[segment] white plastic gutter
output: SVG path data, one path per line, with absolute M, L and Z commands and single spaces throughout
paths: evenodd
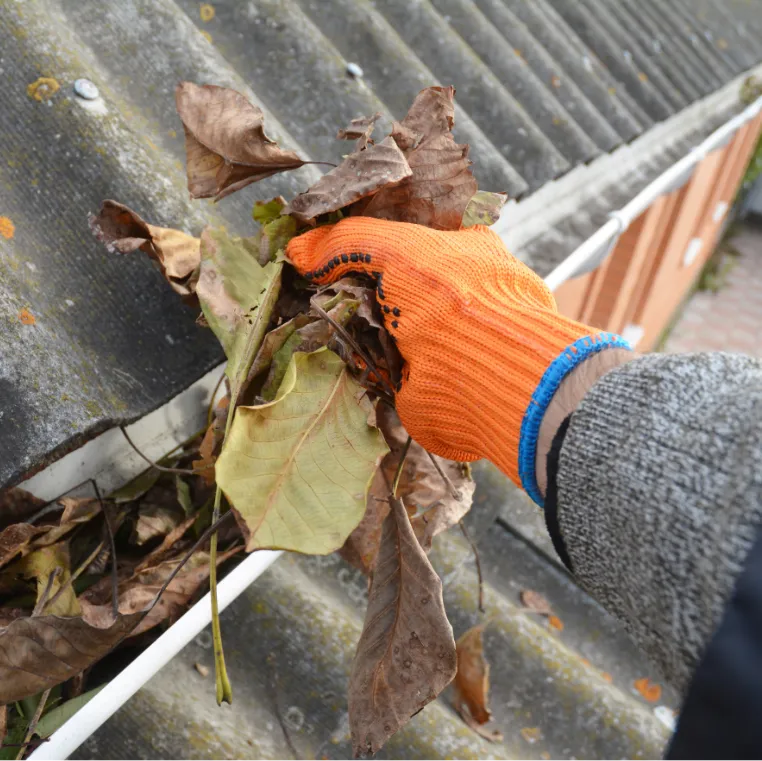
M 66 758 L 84 742 L 165 665 L 211 622 L 210 598 L 208 593 L 57 731 L 29 756 L 35 761 Z M 742 112 L 714 132 L 702 143 L 646 187 L 622 209 L 611 214 L 611 219 L 544 279 L 553 291 L 596 258 L 604 259 L 630 224 L 660 196 L 682 186 L 692 175 L 699 162 L 709 153 L 722 145 L 762 110 L 761 97 Z M 22 485 L 40 497 L 50 499 L 91 477 L 113 489 L 125 483 L 141 469 L 134 464 L 128 477 L 107 466 L 107 456 L 116 457 L 114 446 L 118 446 L 121 458 L 136 457 L 122 442 L 113 444 L 122 435 L 117 431 L 109 431 L 49 467 Z M 170 442 L 180 443 L 178 430 L 158 432 L 156 427 L 179 418 L 187 436 L 193 431 L 193 414 L 183 417 L 181 399 L 187 404 L 191 398 L 198 410 L 198 388 L 208 393 L 220 371 L 219 367 L 174 400 L 129 428 L 130 435 L 149 456 L 159 458 L 171 448 Z M 279 556 L 281 552 L 259 551 L 250 555 L 218 585 L 219 605 L 221 611 L 247 589 Z M 99 461 L 99 468 L 92 465 L 92 457 Z M 154 435 L 146 438 L 146 428 Z M 88 448 L 92 456 L 82 455 Z
M 762 96 L 743 111 L 720 127 L 689 153 L 648 185 L 621 209 L 610 214 L 610 220 L 572 253 L 545 278 L 546 285 L 553 291 L 582 270 L 589 270 L 590 261 L 602 262 L 613 249 L 622 233 L 659 197 L 681 187 L 690 179 L 699 163 L 710 153 L 728 142 L 739 129 L 758 115 L 762 109 Z

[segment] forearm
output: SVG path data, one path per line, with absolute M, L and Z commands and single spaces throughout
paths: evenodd
M 748 358 L 730 355 L 654 355 L 637 358 L 603 375 L 586 394 L 569 419 L 568 428 L 557 453 L 557 465 L 550 464 L 547 506 L 551 531 L 561 543 L 576 577 L 607 609 L 622 620 L 636 640 L 680 690 L 684 689 L 715 627 L 758 530 L 762 511 L 762 365 Z

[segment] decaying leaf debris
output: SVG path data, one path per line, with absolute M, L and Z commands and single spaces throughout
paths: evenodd
M 469 670 L 484 675 L 480 688 L 459 687 L 469 708 L 469 722 L 479 732 L 486 710 L 487 672 L 478 638 L 473 664 L 465 668 L 466 641 L 456 647 L 442 600 L 442 583 L 426 557 L 435 536 L 459 522 L 471 507 L 474 485 L 467 465 L 434 457 L 409 439 L 393 408 L 404 362 L 384 325 L 371 283 L 359 275 L 319 288 L 298 275 L 285 256 L 287 241 L 309 229 L 355 214 L 416 223 L 444 230 L 495 222 L 506 196 L 478 191 L 465 146 L 453 140 L 454 87 L 425 88 L 388 136 L 373 139 L 379 114 L 355 119 L 336 138 L 357 141 L 342 163 L 294 198 L 255 202 L 252 216 L 259 229 L 243 238 L 209 226 L 197 236 L 147 223 L 138 213 L 115 201 L 106 201 L 90 226 L 110 250 L 126 254 L 140 249 L 155 261 L 174 290 L 201 310 L 200 321 L 214 332 L 227 354 L 225 389 L 211 411 L 209 428 L 106 499 L 64 497 L 51 507 L 18 490 L 2 498 L 0 518 L 0 684 L 0 706 L 27 698 L 58 685 L 77 708 L 96 691 L 83 694 L 83 672 L 126 638 L 134 638 L 175 619 L 200 594 L 207 577 L 215 588 L 215 567 L 260 548 L 279 548 L 318 555 L 336 551 L 370 576 L 369 608 L 355 657 L 349 689 L 349 716 L 355 752 L 372 753 L 452 681 L 459 661 L 461 682 Z M 183 82 L 176 88 L 176 106 L 185 130 L 188 186 L 191 197 L 220 199 L 275 173 L 297 169 L 308 162 L 266 137 L 263 111 L 229 88 Z M 60 710 L 45 711 L 38 726 L 53 731 Z M 8 726 L 17 732 L 21 718 L 11 710 Z M 218 702 L 220 694 L 222 660 L 217 660 Z

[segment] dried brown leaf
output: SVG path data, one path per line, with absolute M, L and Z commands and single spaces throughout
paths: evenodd
M 145 632 L 167 619 L 173 621 L 181 615 L 191 598 L 208 578 L 210 569 L 208 552 L 198 551 L 188 561 L 168 585 L 162 595 L 129 635 L 133 637 Z M 118 607 L 120 615 L 126 616 L 143 612 L 152 604 L 163 585 L 181 561 L 177 559 L 163 562 L 135 573 L 130 579 L 120 585 Z M 105 623 L 112 614 L 112 604 L 94 605 L 85 597 L 80 599 L 84 617 L 92 623 L 100 625 Z M 219 565 L 244 548 L 239 546 L 218 554 L 217 563 Z
M 364 628 L 353 663 L 349 687 L 349 718 L 353 748 L 356 755 L 377 752 L 391 736 L 444 689 L 455 676 L 457 656 L 451 627 L 447 619 L 442 598 L 442 584 L 416 539 L 403 504 L 399 500 L 391 499 L 391 512 L 385 521 L 378 559 L 371 583 Z
M 175 529 L 181 522 L 183 517 L 177 510 L 156 504 L 142 505 L 133 532 L 133 540 L 139 547 L 154 539 L 164 537 Z
M 139 621 L 141 614 L 137 613 L 127 616 L 120 616 L 114 621 L 112 616 L 104 626 L 93 625 L 82 617 L 63 617 L 48 615 L 34 617 L 18 618 L 0 630 L 0 705 L 4 705 L 41 692 L 63 682 L 101 659 L 131 631 Z
M 263 113 L 258 107 L 250 103 L 244 96 L 232 89 L 211 85 L 199 86 L 190 82 L 181 82 L 176 89 L 176 107 L 185 128 L 188 189 L 193 198 L 213 197 L 218 200 L 248 185 L 278 173 L 301 167 L 305 163 L 294 151 L 285 151 L 265 135 Z
M 469 201 L 479 188 L 470 168 L 471 163 L 468 157 L 469 146 L 456 144 L 450 133 L 422 140 L 406 157 L 413 175 L 392 188 L 384 188 L 371 197 L 368 203 L 357 208 L 360 214 L 390 220 L 420 224 L 439 230 L 457 230 L 461 228 L 462 218 Z
M 530 589 L 520 591 L 520 600 L 523 606 L 529 610 L 536 613 L 547 616 L 552 616 L 552 609 L 548 600 L 540 594 Z
M 457 640 L 457 673 L 454 680 L 454 692 L 455 708 L 467 724 L 482 736 L 491 741 L 501 741 L 503 736 L 500 732 L 488 730 L 480 726 L 490 721 L 491 715 L 488 705 L 490 667 L 484 656 L 483 643 L 483 633 L 486 623 L 471 628 Z
M 343 140 L 357 140 L 355 150 L 358 151 L 365 149 L 369 144 L 373 144 L 372 136 L 375 126 L 376 121 L 381 117 L 381 113 L 377 112 L 372 117 L 364 117 L 353 119 L 347 127 L 339 130 L 336 137 Z
M 391 137 L 387 137 L 382 142 L 351 154 L 337 167 L 324 175 L 307 191 L 296 196 L 283 210 L 285 214 L 290 214 L 300 221 L 307 223 L 313 221 L 317 217 L 343 208 L 384 188 L 391 188 L 412 175 L 412 171 L 402 152 Z
M 135 212 L 128 207 L 112 200 L 105 200 L 97 217 L 93 216 L 90 221 L 91 227 L 96 235 L 109 249 L 124 254 L 133 252 L 139 249 L 157 262 L 169 284 L 179 294 L 186 297 L 194 294 L 200 260 L 200 240 L 180 231 L 148 224 Z
M 420 91 L 401 123 L 394 122 L 392 135 L 402 150 L 406 152 L 413 150 L 424 140 L 450 133 L 454 125 L 454 104 L 455 88 L 451 86 L 447 87 L 433 86 Z
M 161 544 L 142 559 L 135 569 L 136 573 L 144 570 L 158 563 L 163 556 L 177 543 L 194 524 L 197 518 L 195 514 L 185 519 L 171 530 L 164 538 Z
M 45 505 L 45 501 L 20 488 L 11 488 L 0 494 L 0 527 L 4 527 L 25 521 L 29 519 Z
M 0 531 L 0 567 L 5 565 L 18 555 L 23 553 L 29 546 L 30 541 L 35 537 L 45 532 L 48 529 L 28 524 L 23 523 L 11 525 Z

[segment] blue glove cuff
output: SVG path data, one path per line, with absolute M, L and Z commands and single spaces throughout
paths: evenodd
M 610 333 L 598 333 L 593 336 L 583 337 L 571 344 L 553 361 L 544 374 L 531 399 L 523 419 L 520 434 L 518 465 L 522 487 L 538 506 L 544 507 L 544 500 L 539 490 L 536 477 L 536 463 L 537 441 L 542 420 L 553 396 L 566 375 L 579 364 L 590 356 L 607 348 L 613 347 L 631 350 L 630 344 L 620 336 Z

